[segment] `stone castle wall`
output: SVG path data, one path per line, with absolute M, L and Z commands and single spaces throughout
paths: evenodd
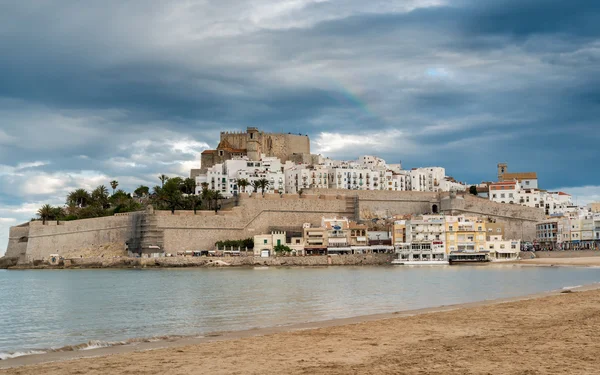
M 129 215 L 107 217 L 61 222 L 58 226 L 55 221 L 48 221 L 44 226 L 40 220 L 29 223 L 29 234 L 27 248 L 27 261 L 37 259 L 46 259 L 51 254 L 59 254 L 64 257 L 81 256 L 90 254 L 101 255 L 126 255 L 125 243 L 129 238 L 131 228 Z
M 352 191 L 341 189 L 309 189 L 305 191 L 309 194 L 332 195 L 345 195 L 358 197 L 360 220 L 367 220 L 377 218 L 391 217 L 395 215 L 414 214 L 420 214 L 432 212 L 435 204 L 439 210 L 439 197 L 438 193 L 429 192 L 397 191 L 361 191 L 363 190 Z
M 489 201 L 488 199 L 476 197 L 469 194 L 459 195 L 452 199 L 449 193 L 444 193 L 441 198 L 441 208 L 444 213 L 457 215 L 464 214 L 481 216 L 490 218 L 504 224 L 505 228 L 505 239 L 522 239 L 526 241 L 531 241 L 535 239 L 536 230 L 535 226 L 536 222 L 543 221 L 545 218 L 544 210 L 516 205 L 503 204 Z
M 25 260 L 28 243 L 29 235 L 29 223 L 27 223 L 19 226 L 11 227 L 9 231 L 9 241 L 7 249 L 5 256 L 8 258 L 18 258 L 21 262 Z
M 257 134 L 260 152 L 268 156 L 274 156 L 279 158 L 284 162 L 290 159 L 291 154 L 299 154 L 303 153 L 310 154 L 310 142 L 309 137 L 305 135 L 301 135 L 274 133 L 265 133 L 261 132 Z M 247 149 L 247 132 L 235 133 L 223 132 L 221 135 L 221 141 L 225 140 L 233 147 L 239 149 Z
M 544 219 L 543 211 L 521 206 L 501 204 L 468 195 L 452 198 L 447 194 L 412 192 L 325 190 L 310 190 L 301 197 L 295 194 L 281 195 L 242 194 L 239 199 L 239 206 L 229 211 L 211 212 L 199 210 L 196 216 L 190 211 L 176 211 L 175 216 L 166 211 L 155 211 L 157 228 L 162 231 L 165 251 L 170 252 L 213 249 L 216 241 L 243 239 L 275 230 L 300 231 L 303 222 L 318 226 L 323 216 L 333 216 L 355 218 L 356 207 L 354 196 L 358 197 L 358 208 L 360 219 L 384 218 L 402 214 L 419 214 L 431 212 L 435 204 L 441 212 L 452 214 L 469 214 L 488 217 L 505 224 L 506 238 L 522 238 L 530 241 L 535 234 L 535 223 Z M 134 225 L 131 215 L 109 217 L 63 222 L 48 222 L 44 225 L 38 221 L 11 228 L 7 256 L 14 255 L 21 257 L 26 248 L 27 260 L 48 258 L 49 254 L 57 253 L 65 257 L 94 256 L 99 255 L 112 256 L 124 254 L 126 241 L 131 238 Z
M 238 240 L 248 238 L 258 234 L 268 233 L 273 230 L 299 231 L 304 223 L 310 223 L 316 226 L 320 225 L 322 216 L 352 216 L 353 212 L 346 198 L 307 196 L 300 198 L 296 195 L 265 195 L 255 194 L 250 197 L 243 193 L 240 197 L 240 206 L 229 212 L 205 213 L 198 215 L 191 213 L 181 213 L 177 215 L 166 215 L 162 212 L 158 217 L 158 227 L 163 230 L 163 234 L 165 251 L 171 253 L 188 250 L 206 250 L 214 249 L 215 243 L 220 240 Z

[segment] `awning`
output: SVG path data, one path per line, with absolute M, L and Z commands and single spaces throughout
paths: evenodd
M 329 238 L 328 241 L 331 244 L 344 244 L 348 242 L 346 238 Z

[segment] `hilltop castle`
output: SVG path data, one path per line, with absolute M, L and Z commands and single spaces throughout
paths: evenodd
M 201 155 L 201 168 L 192 170 L 192 178 L 201 173 L 206 173 L 207 169 L 215 165 L 236 157 L 248 156 L 249 160 L 256 161 L 260 160 L 262 154 L 268 157 L 277 157 L 283 162 L 290 160 L 301 161 L 310 158 L 310 141 L 308 135 L 301 135 L 277 133 L 265 133 L 260 131 L 255 127 L 248 127 L 246 132 L 220 132 L 220 141 L 216 149 L 203 151 Z

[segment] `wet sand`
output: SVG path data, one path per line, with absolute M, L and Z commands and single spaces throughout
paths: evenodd
M 73 360 L 64 357 L 32 356 L 0 362 L 0 366 L 26 364 L 28 359 L 35 358 L 56 362 L 0 370 L 0 374 L 262 374 L 270 373 L 287 374 L 561 374 L 600 374 L 600 339 L 600 290 L 594 285 L 577 289 L 571 293 L 545 293 L 521 299 L 502 300 L 392 314 L 385 314 L 261 330 L 226 333 L 214 337 L 179 340 L 171 343 L 146 343 L 152 345 L 170 347 L 132 352 L 132 347 L 117 347 L 101 349 L 87 353 L 75 352 L 72 356 L 93 355 L 98 357 Z

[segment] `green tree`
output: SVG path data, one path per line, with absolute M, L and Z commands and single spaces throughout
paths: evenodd
M 267 190 L 270 184 L 268 180 L 264 178 L 257 180 L 258 185 L 261 190 L 262 194 L 264 195 L 266 188 Z
M 251 182 L 251 185 L 255 194 L 256 192 L 257 194 L 259 187 L 260 189 L 260 185 L 259 180 L 256 180 Z
M 168 179 L 169 181 L 169 177 L 163 174 L 158 177 L 161 182 L 161 187 L 164 187 L 165 184 Z
M 68 194 L 67 199 L 67 205 L 69 205 L 73 204 L 80 208 L 83 208 L 88 206 L 91 200 L 91 197 L 89 193 L 84 189 L 76 189 L 76 190 Z
M 212 206 L 214 191 L 203 187 L 203 189 L 201 193 L 201 197 L 202 201 L 206 202 L 207 206 L 206 208 L 210 210 L 211 208 L 212 210 Z
M 101 207 L 106 210 L 109 206 L 109 202 L 108 189 L 103 185 L 101 185 L 92 191 L 91 196 L 91 204 L 94 205 Z
M 164 186 L 159 190 L 158 199 L 163 202 L 168 209 L 174 214 L 176 209 L 183 207 L 183 198 L 181 190 L 181 186 L 183 182 L 182 178 L 176 177 L 167 180 L 164 184 Z
M 200 196 L 196 195 L 191 195 L 187 197 L 187 204 L 188 208 L 193 210 L 194 211 L 194 215 L 196 215 L 197 211 L 197 209 L 201 206 L 202 202 L 202 200 Z
M 57 224 L 59 224 L 59 221 L 64 218 L 65 214 L 63 209 L 60 207 L 53 207 L 52 209 L 52 213 L 51 217 L 55 220 L 56 220 Z
M 292 252 L 292 249 L 289 247 L 285 245 L 281 244 L 274 246 L 274 248 L 273 248 L 276 254 L 282 254 L 280 255 L 288 254 Z
M 118 189 L 110 198 L 110 202 L 113 206 L 114 207 L 118 207 L 120 206 L 122 208 L 128 206 L 130 201 L 132 200 L 132 197 L 127 193 L 121 189 Z
M 115 191 L 119 184 L 117 180 L 114 180 L 110 182 L 110 184 L 113 190 L 113 196 L 115 192 Z
M 242 178 L 237 180 L 238 190 L 240 192 L 246 192 L 246 187 L 250 185 L 250 184 L 247 179 Z
M 190 178 L 186 178 L 184 181 L 183 179 L 182 188 L 183 193 L 190 195 L 191 194 L 195 194 L 196 183 L 194 179 Z
M 212 199 L 214 202 L 214 208 L 216 214 L 220 208 L 219 201 L 223 199 L 224 199 L 224 197 L 221 193 L 220 191 L 213 191 L 212 194 Z
M 471 185 L 473 186 L 470 186 L 469 190 L 470 194 L 477 196 L 478 195 L 477 188 L 475 185 Z
M 37 214 L 42 220 L 44 225 L 46 224 L 46 220 L 51 219 L 54 212 L 54 210 L 52 206 L 48 204 L 44 204 L 37 212 Z
M 149 195 L 149 187 L 142 185 L 141 185 L 137 188 L 136 188 L 134 192 L 135 196 L 141 198 Z

